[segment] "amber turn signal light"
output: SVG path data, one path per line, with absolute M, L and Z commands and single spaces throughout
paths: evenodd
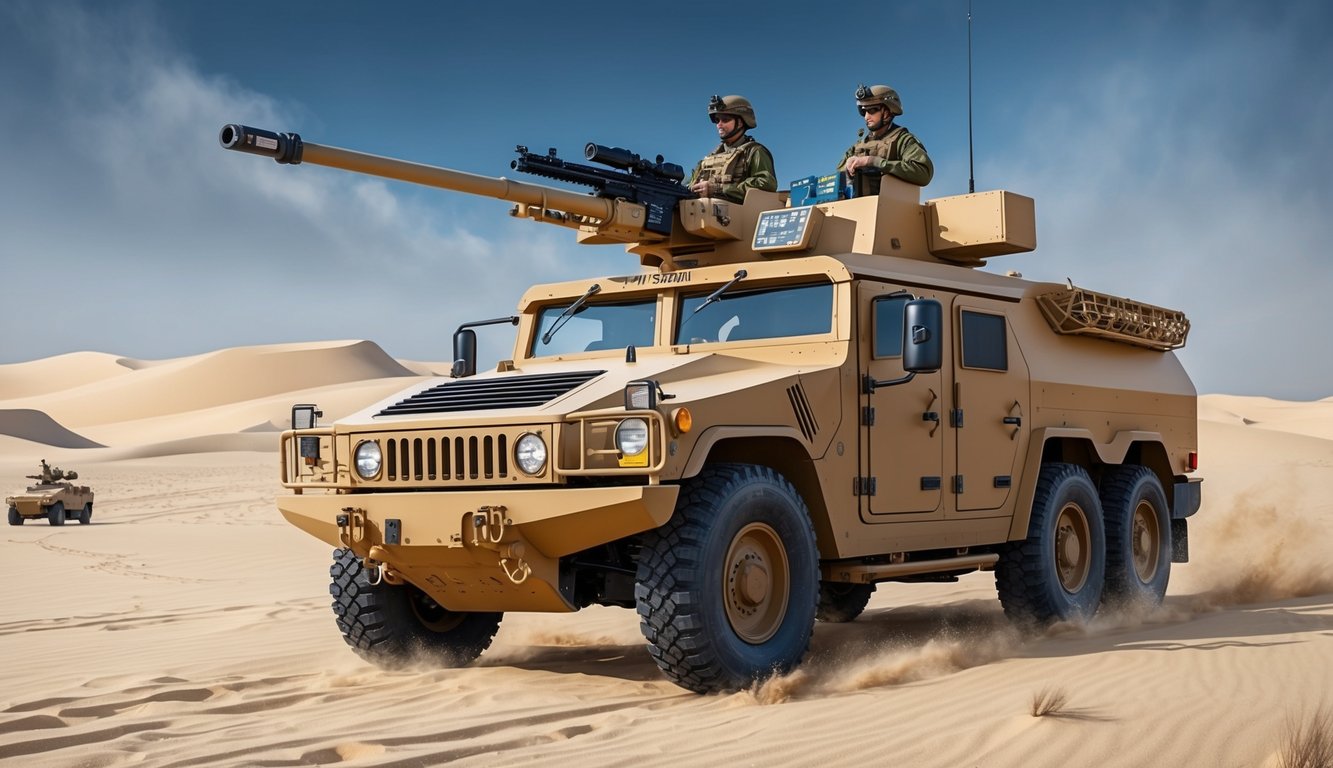
M 687 407 L 682 407 L 674 410 L 672 416 L 674 425 L 678 433 L 683 434 L 689 432 L 692 427 L 692 416 Z

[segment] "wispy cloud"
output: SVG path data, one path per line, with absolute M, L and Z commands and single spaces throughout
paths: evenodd
M 1326 49 L 1305 44 L 1306 14 L 1293 12 L 1256 17 L 1248 26 L 1175 45 L 1156 39 L 1152 55 L 1123 58 L 1060 97 L 1039 98 L 1028 118 L 1026 147 L 994 174 L 1037 197 L 1040 253 L 992 262 L 996 268 L 1018 268 L 1029 278 L 1063 280 L 1185 310 L 1193 322 L 1190 343 L 1181 356 L 1201 390 L 1315 399 L 1333 394 L 1333 357 L 1327 356 L 1327 329 L 1333 326 L 1333 261 L 1326 256 L 1333 244 L 1327 192 L 1312 193 L 1333 168 L 1333 102 L 1317 80 L 1333 63 Z
M 187 354 L 225 346 L 332 338 L 371 338 L 402 357 L 446 359 L 448 334 L 459 321 L 508 313 L 528 283 L 559 276 L 573 246 L 559 232 L 475 226 L 468 216 L 481 209 L 498 223 L 506 222 L 503 203 L 480 205 L 442 193 L 438 204 L 394 189 L 385 182 L 312 166 L 280 167 L 268 160 L 224 152 L 215 138 L 223 123 L 237 121 L 278 129 L 296 123 L 301 114 L 228 80 L 200 72 L 162 36 L 146 12 L 19 5 L 1 12 L 19 38 L 0 58 L 11 96 L 0 102 L 0 125 L 12 139 L 0 144 L 0 163 L 9 178 L 0 211 L 0 253 L 8 289 L 0 363 L 89 348 L 141 357 Z

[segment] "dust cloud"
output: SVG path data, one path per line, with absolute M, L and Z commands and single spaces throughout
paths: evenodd
M 1333 531 L 1319 520 L 1328 514 L 1315 508 L 1321 503 L 1294 491 L 1281 500 L 1273 500 L 1271 490 L 1249 490 L 1235 496 L 1231 506 L 1215 515 L 1197 516 L 1191 519 L 1191 562 L 1173 573 L 1173 581 L 1187 597 L 1187 603 L 1199 611 L 1333 593 Z

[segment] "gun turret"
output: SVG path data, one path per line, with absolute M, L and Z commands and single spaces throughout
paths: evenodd
M 850 197 L 838 175 L 836 188 L 813 176 L 786 193 L 749 189 L 743 202 L 698 197 L 682 184 L 685 169 L 658 156 L 653 161 L 623 148 L 586 144 L 584 158 L 605 167 L 568 162 L 551 150 L 542 155 L 519 145 L 511 169 L 593 189 L 592 194 L 470 173 L 307 142 L 296 133 L 279 133 L 231 123 L 222 127 L 219 138 L 223 148 L 272 158 L 281 164 L 309 163 L 514 202 L 510 215 L 575 228 L 580 244 L 622 244 L 646 266 L 668 272 L 695 267 L 816 254 L 870 253 L 971 267 L 983 264 L 986 258 L 1035 248 L 1035 218 L 1032 199 L 999 190 L 920 202 L 920 187 L 891 177 L 883 178 L 877 195 Z
M 670 233 L 675 200 L 693 196 L 677 179 L 671 180 L 672 169 L 681 167 L 659 161 L 654 165 L 625 150 L 597 147 L 611 162 L 626 163 L 621 172 L 570 164 L 556 158 L 553 152 L 545 156 L 532 155 L 520 147 L 521 158 L 513 163 L 514 169 L 594 187 L 595 193 L 591 194 L 475 174 L 307 142 L 295 133 L 281 133 L 231 123 L 223 127 L 218 138 L 223 148 L 268 157 L 283 165 L 308 163 L 516 202 L 512 215 L 574 227 L 603 241 L 630 243 L 665 239 Z
M 628 201 L 643 206 L 646 214 L 645 229 L 665 237 L 671 235 L 676 205 L 680 200 L 698 197 L 679 182 L 684 178 L 683 167 L 664 162 L 660 154 L 654 164 L 627 150 L 588 143 L 585 147 L 585 158 L 618 169 L 611 170 L 569 162 L 558 158 L 554 147 L 544 156 L 529 152 L 525 146 L 516 147 L 519 157 L 510 164 L 513 170 L 591 187 L 599 197 Z

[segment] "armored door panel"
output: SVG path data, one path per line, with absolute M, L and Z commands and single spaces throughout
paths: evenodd
M 968 297 L 956 300 L 952 319 L 955 327 L 953 400 L 950 421 L 956 432 L 957 473 L 949 483 L 957 498 L 956 507 L 960 512 L 997 509 L 1004 505 L 1013 491 L 1016 456 L 1021 445 L 1029 398 L 1028 371 L 1006 315 L 1015 305 L 1009 303 Z
M 941 415 L 944 409 L 941 373 L 919 374 L 909 382 L 876 387 L 872 394 L 861 388 L 862 476 L 856 490 L 863 497 L 862 510 L 881 521 L 912 519 L 917 520 L 943 516 L 942 502 L 945 430 Z M 882 382 L 904 378 L 902 363 L 903 307 L 911 297 L 895 286 L 866 282 L 859 288 L 860 348 L 863 375 Z

